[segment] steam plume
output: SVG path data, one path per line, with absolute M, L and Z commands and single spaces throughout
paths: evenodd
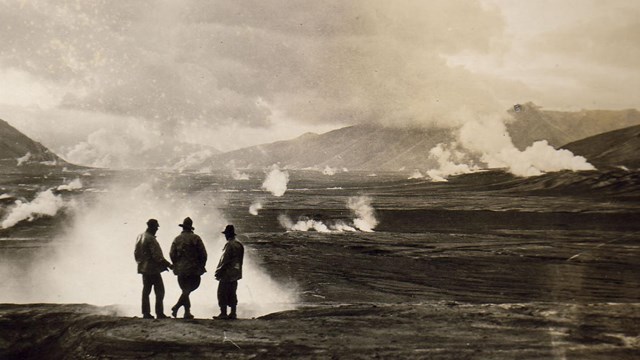
M 249 212 L 250 214 L 256 216 L 258 215 L 259 209 L 260 211 L 263 207 L 262 201 L 260 200 L 256 200 L 250 205 Z
M 139 314 L 141 282 L 133 256 L 133 252 L 136 236 L 144 231 L 148 218 L 157 218 L 161 226 L 157 236 L 166 258 L 172 239 L 181 232 L 177 225 L 186 216 L 192 217 L 198 234 L 203 238 L 210 260 L 200 288 L 192 296 L 194 314 L 198 317 L 208 317 L 216 312 L 210 298 L 215 296 L 215 284 L 212 271 L 226 241 L 220 232 L 227 223 L 220 212 L 213 206 L 218 200 L 215 193 L 201 195 L 196 198 L 178 191 L 170 191 L 174 186 L 165 179 L 144 179 L 142 185 L 135 187 L 141 179 L 126 178 L 108 187 L 108 193 L 97 193 L 90 203 L 79 202 L 77 208 L 72 208 L 72 226 L 52 242 L 53 248 L 48 257 L 39 262 L 31 264 L 28 269 L 20 269 L 20 276 L 30 281 L 11 284 L 0 283 L 0 302 L 40 302 L 75 303 L 82 302 L 100 305 L 121 304 L 123 314 L 130 315 Z M 248 251 L 245 255 L 245 278 L 239 283 L 238 292 L 243 316 L 258 316 L 269 312 L 292 309 L 297 295 L 294 290 L 272 280 L 252 259 Z M 166 291 L 165 304 L 176 300 L 180 293 L 175 276 L 165 271 L 163 275 Z M 17 277 L 16 268 L 1 266 L 0 277 L 11 279 Z M 61 206 L 61 199 L 48 189 L 39 197 Z M 243 224 L 235 224 L 237 229 L 241 229 Z M 31 288 L 37 288 L 39 292 L 32 292 Z M 42 200 L 33 200 L 34 205 Z M 209 206 L 203 207 L 204 201 Z
M 84 186 L 83 185 L 80 179 L 76 178 L 67 184 L 64 184 L 57 187 L 58 192 L 59 191 L 71 191 L 80 189 Z
M 21 166 L 29 161 L 31 157 L 32 156 L 30 152 L 28 152 L 23 156 L 21 157 L 16 159 L 17 161 L 17 166 Z
M 287 189 L 287 185 L 289 180 L 289 174 L 285 171 L 281 171 L 277 165 L 273 165 L 262 185 L 263 189 L 272 193 L 273 195 L 278 197 L 283 196 Z
M 349 197 L 347 204 L 349 209 L 356 215 L 356 219 L 354 219 L 354 223 L 355 227 L 362 231 L 368 232 L 372 232 L 375 227 L 377 226 L 378 222 L 375 216 L 375 212 L 371 204 L 371 198 L 364 196 L 357 197 Z
M 462 144 L 465 148 L 481 154 L 483 162 L 494 168 L 498 167 L 505 168 L 514 175 L 524 177 L 541 175 L 546 172 L 553 172 L 563 170 L 592 170 L 596 169 L 583 157 L 575 155 L 566 149 L 557 150 L 551 146 L 544 140 L 535 142 L 523 151 L 519 150 L 514 146 L 503 122 L 494 120 L 487 121 L 468 121 L 460 129 L 459 137 Z
M 439 166 L 437 169 L 431 169 L 427 171 L 427 175 L 435 182 L 447 182 L 447 177 L 471 172 L 479 170 L 476 165 L 463 163 L 470 160 L 466 159 L 466 154 L 458 149 L 456 143 L 452 143 L 450 146 L 440 143 L 429 151 L 429 157 L 436 160 Z
M 307 217 L 301 217 L 295 224 L 290 217 L 284 214 L 278 215 L 278 220 L 281 226 L 290 231 L 307 231 L 314 230 L 321 233 L 336 232 L 343 232 L 348 231 L 353 232 L 357 231 L 372 232 L 378 222 L 375 216 L 375 210 L 370 206 L 371 199 L 365 196 L 348 198 L 347 205 L 356 218 L 352 220 L 352 226 L 343 221 L 337 221 L 332 224 L 326 224 L 319 220 L 311 219 Z
M 235 180 L 240 180 L 244 181 L 245 180 L 249 180 L 250 178 L 248 174 L 244 173 L 241 172 L 236 169 L 232 169 L 232 178 Z
M 61 208 L 68 204 L 62 197 L 53 193 L 51 189 L 48 189 L 37 194 L 35 198 L 30 202 L 25 203 L 19 200 L 16 201 L 14 207 L 10 208 L 10 212 L 2 222 L 1 227 L 6 229 L 11 227 L 24 220 L 31 221 L 42 216 L 55 216 Z

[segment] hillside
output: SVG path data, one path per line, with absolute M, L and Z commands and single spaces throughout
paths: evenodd
M 636 169 L 640 168 L 640 124 L 622 129 L 616 130 L 593 136 L 567 144 L 563 148 L 567 149 L 578 155 L 584 156 L 591 163 L 597 167 L 612 166 L 624 166 L 631 169 Z
M 547 140 L 549 144 L 557 148 L 569 143 L 605 132 L 640 124 L 640 111 L 635 109 L 621 110 L 585 110 L 574 112 L 553 111 L 545 110 L 531 102 L 521 105 L 519 113 L 510 108 L 509 112 L 515 120 L 508 124 L 507 128 L 516 147 L 522 150 L 537 140 Z
M 31 139 L 10 125 L 5 121 L 0 119 L 0 166 L 7 167 L 16 167 L 19 165 L 29 165 L 45 163 L 51 165 L 69 165 L 68 163 L 39 143 Z
M 322 169 L 326 167 L 368 170 L 399 170 L 404 168 L 427 167 L 435 164 L 428 156 L 430 150 L 439 143 L 454 140 L 449 129 L 390 128 L 368 125 L 357 125 L 339 129 L 322 134 L 306 134 L 292 140 L 260 145 L 229 152 L 215 156 L 210 159 L 214 166 L 224 166 L 230 163 L 237 167 L 264 167 L 275 163 L 294 168 L 308 168 L 312 167 Z

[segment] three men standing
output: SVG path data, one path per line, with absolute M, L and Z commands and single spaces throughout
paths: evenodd
M 238 284 L 238 280 L 242 279 L 242 271 L 244 248 L 242 244 L 236 240 L 235 230 L 233 225 L 227 225 L 225 229 L 222 233 L 225 235 L 227 242 L 223 249 L 223 253 L 215 272 L 215 277 L 219 282 L 217 293 L 219 307 L 221 311 L 219 315 L 214 317 L 217 319 L 237 319 L 236 311 L 238 302 L 236 293 Z M 230 312 L 227 316 L 227 307 L 230 307 Z
M 180 307 L 184 307 L 184 319 L 191 319 L 195 318 L 190 311 L 191 305 L 189 296 L 191 292 L 195 290 L 199 287 L 201 280 L 201 275 L 206 272 L 205 266 L 207 259 L 207 253 L 201 238 L 193 232 L 194 230 L 192 218 L 187 217 L 179 226 L 183 228 L 182 233 L 175 238 L 171 246 L 170 253 L 170 257 L 174 265 L 173 270 L 174 274 L 178 276 L 178 282 L 181 289 L 182 293 L 177 303 L 172 308 L 172 316 L 176 317 Z
M 165 271 L 173 266 L 164 257 L 160 246 L 155 236 L 160 225 L 156 219 L 149 219 L 147 222 L 147 227 L 146 231 L 138 236 L 136 243 L 134 254 L 135 259 L 138 265 L 137 269 L 138 273 L 142 274 L 143 283 L 142 300 L 142 308 L 143 318 L 150 319 L 154 318 L 150 312 L 150 303 L 149 296 L 153 287 L 155 295 L 155 312 L 158 319 L 167 318 L 163 310 L 163 301 L 165 293 L 161 272 Z
M 188 216 L 179 226 L 183 228 L 182 233 L 175 238 L 171 246 L 170 255 L 173 265 L 165 259 L 155 235 L 158 231 L 159 225 L 157 219 L 148 219 L 147 224 L 147 230 L 138 236 L 134 253 L 135 258 L 138 265 L 138 271 L 143 276 L 142 308 L 143 318 L 148 319 L 155 318 L 151 315 L 149 297 L 152 287 L 155 291 L 156 299 L 155 308 L 157 319 L 167 318 L 163 311 L 163 301 L 165 293 L 161 272 L 171 268 L 177 277 L 182 293 L 176 304 L 172 308 L 172 316 L 176 318 L 180 307 L 184 307 L 184 319 L 194 319 L 190 311 L 191 307 L 189 295 L 199 287 L 202 275 L 206 272 L 207 253 L 201 238 L 194 233 L 193 221 Z M 244 252 L 244 247 L 236 238 L 235 230 L 233 225 L 227 225 L 223 232 L 227 241 L 223 249 L 223 253 L 215 272 L 215 277 L 219 282 L 217 293 L 218 302 L 221 312 L 215 319 L 237 319 L 237 305 L 238 301 L 236 293 L 238 282 L 242 277 L 242 271 Z M 231 311 L 227 315 L 227 306 Z

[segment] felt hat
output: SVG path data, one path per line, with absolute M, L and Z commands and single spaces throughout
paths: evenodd
M 192 230 L 196 229 L 192 226 L 193 224 L 193 222 L 191 218 L 190 217 L 186 217 L 183 221 L 183 223 L 178 225 L 181 227 L 185 230 Z
M 236 236 L 235 231 L 235 230 L 233 225 L 227 225 L 222 233 L 226 235 Z

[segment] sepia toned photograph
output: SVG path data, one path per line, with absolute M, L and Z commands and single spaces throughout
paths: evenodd
M 630 360 L 640 358 L 640 1 L 630 0 L 81 0 L 0 0 L 0 359 L 473 359 Z

